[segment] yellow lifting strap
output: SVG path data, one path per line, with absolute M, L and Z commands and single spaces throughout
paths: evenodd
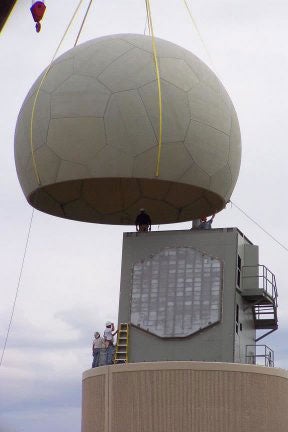
M 159 123 L 158 144 L 157 161 L 156 163 L 155 176 L 159 178 L 160 164 L 161 153 L 162 145 L 162 129 L 163 129 L 162 98 L 161 84 L 159 66 L 156 43 L 154 34 L 150 4 L 150 0 L 145 0 L 146 5 L 147 17 L 148 26 L 149 32 L 152 38 L 152 44 L 155 69 L 157 81 L 158 93 L 159 117 Z
M 129 324 L 127 323 L 120 323 L 119 329 L 118 330 L 116 347 L 114 359 L 114 364 L 123 364 L 128 363 L 129 343 Z
M 38 185 L 41 185 L 41 181 L 36 162 L 35 155 L 33 139 L 33 125 L 35 113 L 36 104 L 38 99 L 39 93 L 48 74 L 52 66 L 52 64 L 66 36 L 80 8 L 84 0 L 80 0 L 66 29 L 61 39 L 55 52 L 49 65 L 45 71 L 41 80 L 35 96 L 32 108 L 30 123 L 30 147 L 33 167 L 35 175 Z M 74 46 L 75 46 L 78 40 L 81 31 L 92 1 L 89 2 L 88 8 L 83 21 Z

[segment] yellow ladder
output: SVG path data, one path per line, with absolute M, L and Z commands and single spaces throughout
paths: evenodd
M 120 323 L 119 329 L 118 330 L 116 348 L 114 360 L 114 364 L 121 364 L 128 363 L 128 359 L 129 329 L 129 324 L 127 323 Z

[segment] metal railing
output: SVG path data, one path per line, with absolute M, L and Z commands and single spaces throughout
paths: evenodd
M 243 284 L 245 287 L 245 279 L 257 278 L 258 280 L 257 288 L 261 290 L 265 293 L 270 297 L 271 297 L 273 301 L 276 309 L 278 305 L 278 299 L 277 301 L 278 295 L 275 275 L 264 265 L 259 265 L 257 266 L 242 266 L 242 274 Z
M 268 367 L 274 367 L 274 351 L 266 345 L 246 345 L 246 363 L 249 364 L 260 365 Z

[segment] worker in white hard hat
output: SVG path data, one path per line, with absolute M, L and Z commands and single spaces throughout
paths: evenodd
M 115 347 L 114 349 L 114 336 L 117 332 L 116 330 L 114 333 L 114 325 L 112 322 L 108 321 L 106 323 L 106 327 L 104 333 L 104 339 L 106 351 L 106 365 L 110 365 L 113 364 L 113 359 Z
M 200 224 L 199 227 L 200 229 L 204 229 L 206 230 L 211 229 L 212 224 L 215 216 L 215 214 L 213 214 L 209 220 L 208 220 L 206 216 L 202 216 L 200 220 Z
M 151 219 L 149 215 L 147 214 L 145 209 L 143 208 L 142 207 L 139 211 L 139 213 L 137 216 L 135 221 L 136 229 L 137 232 L 146 232 L 151 231 Z
M 94 334 L 94 338 L 92 346 L 92 353 L 93 357 L 92 368 L 98 367 L 99 365 L 100 356 L 101 348 L 105 347 L 104 346 L 104 342 L 103 338 L 100 337 L 100 333 L 99 332 L 95 332 Z

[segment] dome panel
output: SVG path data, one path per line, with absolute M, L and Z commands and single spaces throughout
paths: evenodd
M 187 220 L 188 216 L 192 211 L 195 216 L 194 218 L 199 218 L 205 215 L 211 215 L 222 209 L 222 200 L 219 196 L 215 195 L 209 194 L 211 203 L 208 201 L 204 195 L 204 190 L 203 192 L 203 196 L 199 198 L 195 198 L 193 202 L 186 206 L 181 209 L 180 216 L 181 220 Z
M 185 55 L 187 52 L 187 50 L 168 41 L 162 39 L 156 38 L 157 48 L 157 53 L 159 58 L 163 58 L 165 57 L 170 58 L 185 59 Z M 138 34 L 122 34 L 118 36 L 123 40 L 130 44 L 139 48 L 153 55 L 152 41 L 150 36 L 145 36 Z M 189 53 L 190 55 L 194 54 Z
M 191 71 L 185 61 L 181 59 L 169 58 L 160 58 L 160 74 L 161 78 L 176 86 L 185 91 L 188 91 L 198 83 L 199 81 L 198 77 Z
M 16 166 L 22 166 L 22 169 L 26 169 L 28 161 L 31 157 L 31 119 L 33 107 L 35 101 L 36 93 L 33 93 L 30 98 L 25 98 L 25 110 L 21 110 L 18 117 L 18 133 L 15 137 L 15 158 Z M 50 118 L 49 112 L 50 110 L 50 95 L 42 91 L 40 91 L 36 102 L 33 119 L 33 129 L 32 142 L 34 150 L 46 144 Z M 28 145 L 22 147 L 20 143 L 24 140 Z
M 82 179 L 88 178 L 90 175 L 90 173 L 87 167 L 78 163 L 68 162 L 70 161 L 61 160 L 57 175 L 57 183 L 73 180 Z
M 37 169 L 38 173 L 41 171 L 42 181 L 49 184 L 55 182 L 56 180 L 60 164 L 60 159 L 49 147 L 45 145 L 35 150 L 34 155 Z M 32 166 L 32 162 L 30 159 L 30 163 Z
M 126 179 L 122 179 L 116 180 L 111 178 L 106 180 L 104 189 L 102 182 L 91 182 L 87 181 L 83 183 L 82 197 L 90 206 L 94 208 L 100 213 L 104 215 L 121 212 L 134 203 L 140 198 L 140 193 L 137 182 L 136 180 Z M 112 201 L 109 196 L 114 196 Z
M 36 102 L 35 101 L 36 94 L 31 97 L 31 115 L 32 117 L 32 109 L 35 102 L 35 106 L 33 120 L 33 148 L 36 149 L 41 146 L 46 144 L 47 139 L 47 135 L 50 121 L 50 116 L 46 114 L 50 108 L 51 97 L 46 93 L 40 90 Z M 29 127 L 29 141 L 30 139 L 31 131 Z M 31 122 L 31 117 L 28 122 L 29 126 Z
M 110 92 L 99 82 L 95 79 L 88 77 L 72 75 L 52 93 L 51 100 L 51 118 L 72 117 L 103 117 L 106 106 L 110 96 Z
M 192 70 L 198 77 L 201 82 L 207 87 L 214 90 L 220 95 L 223 87 L 221 83 L 213 71 L 197 57 L 190 53 L 186 51 L 184 58 L 186 62 Z
M 74 53 L 74 69 L 75 73 L 92 77 L 96 77 L 102 73 L 111 63 L 113 61 L 121 56 L 132 48 L 131 45 L 119 38 L 113 38 L 112 36 L 109 38 L 105 37 L 97 39 L 97 44 L 95 44 L 94 40 L 86 42 L 68 51 Z
M 81 183 L 77 181 L 69 181 L 71 182 L 67 182 L 59 184 L 51 185 L 49 188 L 49 195 L 56 201 L 65 204 L 69 202 L 74 201 L 79 199 L 81 194 Z
M 241 138 L 239 125 L 236 113 L 234 109 L 234 107 L 232 113 L 230 142 L 229 159 L 229 165 L 231 170 L 231 174 L 234 182 L 236 183 L 238 176 L 240 168 L 240 164 L 239 162 L 241 158 Z
M 152 200 L 154 199 L 163 200 L 164 200 L 168 193 L 172 183 L 168 182 L 162 181 L 157 182 L 157 188 L 155 188 L 155 183 L 150 181 L 144 180 L 145 179 L 141 180 L 138 180 L 139 186 L 141 192 L 141 196 L 145 198 L 146 197 Z
M 116 92 L 134 89 L 136 89 L 154 80 L 155 78 L 155 70 L 152 55 L 144 51 L 137 48 L 132 48 L 131 50 L 125 53 L 113 62 L 98 76 L 98 80 L 104 84 L 108 88 L 112 91 Z
M 185 185 L 177 183 L 173 183 L 170 188 L 168 193 L 165 198 L 166 201 L 180 209 L 191 204 L 191 202 L 194 202 L 201 198 L 204 192 L 199 188 L 193 188 L 189 185 Z
M 104 117 L 106 129 L 107 143 L 115 148 L 119 148 L 126 152 L 128 151 L 131 155 L 136 155 L 145 151 L 157 143 L 153 128 L 150 122 L 144 105 L 137 91 L 138 90 L 131 90 L 113 94 L 110 100 Z
M 105 146 L 105 136 L 104 123 L 102 118 L 84 117 L 83 118 L 76 117 L 70 118 L 51 119 L 47 140 L 47 145 L 62 159 L 73 162 L 83 164 L 96 156 L 98 151 Z
M 30 200 L 32 206 L 33 204 L 33 207 L 41 209 L 43 207 L 47 208 L 47 213 L 52 214 L 50 215 L 65 217 L 65 215 L 62 206 L 48 193 L 44 190 L 41 190 L 41 193 L 37 193 L 37 192 L 31 195 Z
M 95 222 L 96 220 L 100 222 L 102 217 L 96 210 L 92 208 L 82 199 L 78 199 L 73 201 L 66 204 L 64 204 L 63 209 L 65 216 L 63 217 L 70 219 L 81 221 L 85 218 L 86 223 L 87 222 Z
M 30 126 L 29 117 L 31 121 L 31 115 L 33 103 L 33 99 L 31 97 L 30 99 L 26 98 L 25 104 L 26 110 L 21 110 L 18 116 L 17 127 L 17 134 L 15 134 L 15 148 L 14 155 L 15 161 L 18 177 L 20 176 L 22 177 L 26 168 L 28 162 L 31 156 L 31 145 L 22 146 L 22 142 L 24 141 L 27 143 L 29 142 L 31 133 L 30 130 Z
M 194 184 L 194 185 L 204 189 L 208 189 L 210 184 L 210 176 L 205 172 L 194 162 L 193 162 L 192 166 L 186 171 L 185 172 L 181 178 L 179 178 L 179 182 L 189 184 Z
M 157 155 L 158 149 L 156 145 L 154 147 L 136 156 L 135 157 L 133 163 L 133 177 L 142 178 L 151 178 L 155 177 L 156 163 L 157 159 Z M 161 177 L 162 175 L 162 169 L 161 171 Z
M 174 143 L 166 143 L 162 145 L 161 152 L 160 165 L 161 167 L 159 180 L 172 181 L 176 181 L 183 176 L 186 171 L 193 165 L 193 161 L 187 149 L 183 145 L 183 143 L 176 142 Z M 154 178 L 155 184 L 157 181 L 157 177 L 155 177 L 158 150 L 158 146 L 154 146 L 154 147 L 134 158 L 133 176 L 136 176 L 140 178 Z M 171 164 L 171 159 L 173 159 L 173 164 Z
M 125 152 L 111 145 L 107 145 L 98 152 L 95 158 L 90 160 L 86 164 L 92 176 L 96 178 L 119 177 L 130 177 L 132 173 L 133 158 L 131 154 Z
M 45 91 L 50 93 L 56 90 L 59 85 L 60 85 L 73 74 L 73 58 L 68 58 L 61 61 L 54 62 L 49 70 L 47 75 L 41 84 L 42 79 L 43 76 L 46 71 L 42 73 L 34 85 L 35 88 L 38 89 L 40 85 L 41 85 L 41 90 Z M 49 79 L 46 78 L 49 76 Z
M 223 99 L 213 90 L 207 89 L 204 91 L 205 84 L 201 83 L 197 83 L 189 92 L 189 100 L 191 115 L 192 120 L 199 121 L 200 123 L 207 124 L 212 127 L 229 135 L 231 128 L 231 110 L 229 106 L 227 106 L 225 99 Z
M 183 141 L 185 137 L 186 131 L 191 117 L 187 92 L 178 88 L 170 83 L 163 81 L 161 84 L 162 90 L 163 130 L 163 142 L 168 142 Z M 146 108 L 149 118 L 158 137 L 159 123 L 158 89 L 156 81 L 140 88 L 139 92 Z
M 189 151 L 194 161 L 200 168 L 210 176 L 214 174 L 224 166 L 227 164 L 229 155 L 229 136 L 207 125 L 195 121 L 191 121 L 185 141 L 185 145 Z
M 224 195 L 228 202 L 228 191 L 234 186 L 232 180 L 231 172 L 229 166 L 227 165 L 224 167 L 211 177 L 211 190 L 212 190 L 216 191 L 220 189 L 224 191 Z
M 185 147 L 182 142 L 177 142 L 173 143 L 164 143 L 161 152 L 161 161 L 160 159 L 161 167 L 161 178 L 165 178 L 167 180 L 171 180 L 175 181 L 182 177 L 184 172 L 192 166 L 193 161 L 188 151 Z M 171 160 L 173 160 L 173 164 L 171 164 Z

